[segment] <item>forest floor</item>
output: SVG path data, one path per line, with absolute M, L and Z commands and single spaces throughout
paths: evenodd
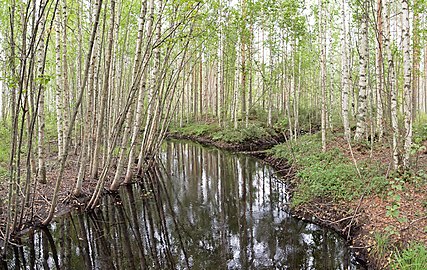
M 55 184 L 58 175 L 59 167 L 58 159 L 56 155 L 56 150 L 48 151 L 46 162 L 46 184 L 36 183 L 35 187 L 31 190 L 30 198 L 33 198 L 25 209 L 22 219 L 22 226 L 17 229 L 17 236 L 24 234 L 35 226 L 39 226 L 44 219 L 48 216 L 49 209 L 54 192 Z M 76 197 L 71 194 L 72 189 L 75 185 L 78 171 L 78 154 L 75 152 L 69 155 L 66 165 L 60 189 L 58 195 L 58 202 L 54 216 L 57 217 L 67 213 L 74 209 L 84 208 L 95 188 L 97 183 L 96 179 L 87 178 L 83 181 L 82 188 L 82 196 Z M 0 224 L 6 224 L 7 214 L 2 210 L 6 208 L 6 202 L 8 194 L 8 185 L 0 185 L 0 198 L 4 198 L 0 200 Z M 21 182 L 25 181 L 26 174 L 25 169 L 21 169 Z M 18 197 L 18 200 L 23 201 L 24 195 Z M 0 239 L 3 239 L 4 232 L 0 232 L 1 236 Z M 3 179 L 3 183 L 7 183 L 7 179 Z
M 233 151 L 245 152 L 262 159 L 274 167 L 286 180 L 291 182 L 293 197 L 291 205 L 291 213 L 295 216 L 333 229 L 347 239 L 357 259 L 365 263 L 369 269 L 388 269 L 396 267 L 405 256 L 413 258 L 419 255 L 414 248 L 417 244 L 423 248 L 424 254 L 427 246 L 427 174 L 427 141 L 422 142 L 414 158 L 415 167 L 411 173 L 399 173 L 391 171 L 391 150 L 386 143 L 373 145 L 355 144 L 351 148 L 341 134 L 331 135 L 328 140 L 327 151 L 330 155 L 321 156 L 321 145 L 311 143 L 316 140 L 316 135 L 304 135 L 308 140 L 300 139 L 293 143 L 285 142 L 285 136 L 273 135 L 261 135 L 252 140 L 247 138 L 237 141 L 219 139 L 206 127 L 201 131 L 193 132 L 189 129 L 172 130 L 170 136 L 174 138 L 187 139 Z M 323 179 L 327 188 L 316 186 L 316 181 L 310 182 L 310 176 L 314 178 L 319 169 L 321 175 L 330 175 L 333 183 Z M 307 193 L 311 189 L 319 194 L 315 195 Z M 361 176 L 361 181 L 356 181 L 357 175 Z M 293 155 L 301 155 L 306 157 L 302 158 Z M 341 178 L 342 182 L 333 180 Z M 290 151 L 289 145 L 295 149 Z M 328 158 L 332 160 L 325 163 Z M 354 174 L 347 172 L 353 170 Z

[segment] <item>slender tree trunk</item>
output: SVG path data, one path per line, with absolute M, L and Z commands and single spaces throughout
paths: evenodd
M 342 79 L 341 83 L 342 91 L 342 115 L 343 119 L 344 135 L 347 140 L 350 140 L 351 136 L 350 126 L 349 121 L 349 113 L 348 109 L 349 97 L 349 91 L 348 64 L 347 32 L 346 27 L 346 1 L 344 0 L 342 2 L 342 16 L 343 20 L 342 37 L 342 48 L 341 46 L 342 61 L 341 65 L 342 69 Z
M 62 156 L 63 149 L 62 151 L 63 143 L 63 125 L 62 127 L 63 119 L 63 105 L 62 98 L 63 90 L 62 75 L 61 64 L 62 66 L 61 57 L 61 29 L 60 8 L 57 11 L 55 22 L 55 27 L 56 45 L 55 49 L 56 55 L 56 103 L 57 125 L 57 130 L 58 152 L 58 157 Z
M 45 94 L 45 85 L 46 83 L 45 78 L 45 74 L 43 74 L 44 66 L 45 45 L 44 28 L 41 28 L 39 46 L 37 54 L 38 60 L 38 73 L 37 77 L 39 81 L 40 89 L 39 101 L 38 106 L 38 181 L 43 184 L 47 183 L 46 178 L 45 153 L 44 147 L 45 141 L 45 114 L 44 110 Z M 42 15 L 40 19 L 40 24 L 43 25 L 45 24 L 45 15 Z M 47 4 L 42 0 L 40 4 L 41 7 L 43 7 Z
M 103 82 L 103 86 L 100 94 L 101 102 L 99 110 L 99 116 L 97 128 L 96 133 L 96 141 L 94 149 L 93 162 L 93 166 L 91 174 L 92 178 L 97 178 L 98 174 L 99 160 L 100 151 L 104 127 L 105 118 L 108 93 L 110 75 L 112 58 L 112 52 L 114 40 L 113 39 L 114 29 L 114 25 L 115 13 L 113 13 L 109 16 L 111 16 L 110 27 L 108 41 L 108 47 L 105 62 L 106 60 Z M 111 5 L 114 10 L 115 0 L 111 0 L 112 4 Z
M 62 127 L 63 132 L 68 129 L 69 124 L 68 120 L 70 116 L 69 113 L 69 94 L 70 96 L 69 89 L 69 84 L 67 52 L 67 43 L 68 45 L 67 36 L 67 24 L 68 20 L 66 0 L 62 0 L 62 12 L 59 17 L 62 18 L 62 77 L 62 81 L 63 85 L 62 88 L 63 92 L 62 99 L 62 116 L 63 120 Z M 63 144 L 61 148 L 64 149 L 65 145 L 65 140 L 62 138 L 62 144 Z M 63 137 L 65 134 L 62 134 Z
M 319 0 L 319 13 L 320 11 L 319 18 L 319 34 L 321 50 L 320 57 L 320 64 L 321 96 L 322 101 L 321 108 L 321 125 L 322 147 L 322 151 L 325 152 L 326 150 L 326 78 L 326 32 L 326 18 L 324 18 L 324 11 L 325 9 L 323 0 Z
M 396 81 L 396 77 L 391 45 L 390 20 L 390 8 L 391 0 L 386 0 L 385 21 L 385 33 L 386 33 L 384 42 L 386 49 L 388 61 L 388 83 L 390 95 L 390 111 L 392 128 L 393 132 L 392 139 L 392 146 L 393 166 L 396 170 L 399 165 L 399 144 L 398 146 L 399 138 L 399 132 L 397 112 L 397 98 Z
M 377 36 L 376 59 L 376 113 L 377 111 L 376 118 L 376 132 L 378 136 L 378 139 L 381 143 L 384 131 L 383 130 L 383 104 L 382 100 L 383 90 L 383 84 L 384 80 L 383 75 L 383 30 L 382 13 L 383 13 L 382 9 L 383 3 L 382 5 L 382 0 L 378 0 L 377 5 Z
M 91 56 L 92 56 L 93 47 L 95 40 L 96 33 L 98 28 L 99 21 L 99 17 L 101 9 L 102 0 L 98 0 L 95 18 L 88 49 L 89 48 L 85 66 L 85 71 L 82 86 L 79 93 L 71 118 L 70 124 L 67 131 L 65 139 L 65 147 L 62 155 L 60 161 L 60 167 L 58 175 L 56 180 L 54 192 L 51 207 L 50 205 L 48 216 L 43 220 L 42 224 L 47 225 L 52 220 L 56 207 L 58 200 L 59 191 L 64 173 L 65 165 L 67 159 L 70 143 L 71 137 L 74 127 L 75 122 L 82 100 L 88 77 Z
M 421 52 L 420 51 L 419 36 L 418 32 L 420 31 L 419 26 L 420 22 L 418 21 L 420 20 L 417 8 L 414 8 L 413 15 L 413 31 L 412 29 L 413 37 L 413 42 L 412 46 L 413 50 L 412 71 L 412 90 L 413 94 L 412 101 L 412 116 L 413 122 L 416 118 L 420 105 L 419 101 L 420 97 L 419 85 L 420 79 L 419 81 L 420 75 L 420 56 Z
M 410 155 L 412 143 L 412 104 L 411 73 L 410 41 L 409 9 L 408 0 L 402 0 L 402 7 L 403 23 L 402 27 L 403 49 L 404 80 L 404 112 L 405 122 L 404 153 L 403 164 L 405 168 L 409 168 L 410 164 Z
M 149 89 L 148 98 L 148 106 L 147 110 L 146 123 L 145 127 L 142 141 L 139 153 L 137 169 L 138 174 L 142 174 L 143 167 L 145 160 L 144 160 L 147 155 L 147 149 L 146 148 L 150 141 L 151 134 L 150 133 L 153 128 L 152 126 L 157 124 L 158 119 L 153 118 L 153 108 L 155 115 L 157 113 L 158 97 L 158 92 L 160 89 L 159 82 L 157 82 L 158 78 L 160 77 L 159 73 L 160 69 L 160 60 L 161 54 L 159 46 L 158 46 L 153 49 L 153 58 L 154 60 Z M 162 0 L 156 0 L 157 5 L 159 17 L 156 23 L 156 28 L 155 42 L 159 42 L 161 38 L 161 20 Z
M 242 119 L 244 119 L 246 115 L 247 106 L 246 97 L 246 45 L 247 47 L 246 40 L 246 2 L 245 0 L 241 0 L 241 3 L 243 28 L 241 31 L 241 42 L 240 46 L 241 66 L 241 80 L 240 84 L 241 96 L 240 100 L 241 104 L 241 115 Z M 245 120 L 245 125 L 247 126 L 248 124 Z
M 139 94 L 137 103 L 134 128 L 133 127 L 130 149 L 128 158 L 127 169 L 125 179 L 125 183 L 130 183 L 133 175 L 132 169 L 133 169 L 134 160 L 137 144 L 136 144 L 138 135 L 140 131 L 144 101 L 146 87 L 147 73 L 146 68 L 142 77 L 142 82 L 139 88 Z M 143 34 L 145 22 L 145 18 L 147 11 L 147 1 L 144 1 L 140 17 L 140 24 L 138 32 L 138 36 L 136 52 L 137 58 L 135 58 L 133 81 L 136 77 L 136 71 L 139 65 L 139 61 L 138 57 L 141 57 L 142 53 L 142 44 Z M 147 30 L 148 44 L 152 43 L 151 42 L 152 30 L 154 11 L 154 1 L 153 0 L 149 1 L 150 15 L 147 20 Z M 147 45 L 147 49 L 144 55 L 144 61 L 143 65 L 147 64 L 149 60 L 148 48 L 152 47 Z M 117 189 L 118 185 L 118 181 L 113 181 L 112 185 L 109 188 L 113 190 Z

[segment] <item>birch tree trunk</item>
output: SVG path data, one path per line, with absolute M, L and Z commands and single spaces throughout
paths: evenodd
M 405 126 L 404 149 L 403 167 L 409 168 L 410 164 L 410 155 L 412 143 L 412 100 L 411 77 L 411 68 L 410 45 L 410 32 L 409 13 L 409 9 L 408 0 L 402 0 L 402 16 L 403 23 L 402 27 L 403 49 L 404 80 L 404 110 Z
M 419 89 L 420 81 L 420 57 L 421 51 L 419 31 L 420 33 L 419 19 L 420 21 L 418 7 L 414 7 L 413 12 L 413 31 L 412 29 L 413 37 L 413 41 L 412 48 L 413 52 L 412 67 L 412 94 L 413 92 L 412 99 L 412 118 L 414 122 L 418 114 L 418 110 L 420 109 L 420 93 Z
M 142 141 L 139 153 L 138 160 L 137 171 L 139 175 L 142 172 L 145 159 L 147 153 L 145 148 L 150 142 L 151 130 L 154 130 L 153 125 L 157 125 L 156 124 L 158 120 L 153 117 L 153 108 L 155 114 L 157 113 L 158 97 L 157 98 L 159 88 L 157 80 L 159 76 L 160 66 L 160 59 L 161 55 L 159 46 L 156 46 L 153 50 L 153 58 L 154 60 L 149 89 L 148 98 L 148 106 L 147 110 L 146 123 L 145 127 Z M 161 36 L 161 20 L 162 0 L 156 0 L 159 18 L 156 22 L 156 35 L 155 42 L 160 42 Z
M 56 45 L 55 49 L 56 55 L 56 100 L 57 130 L 58 152 L 58 157 L 62 156 L 63 149 L 62 151 L 63 143 L 63 125 L 62 127 L 63 119 L 63 113 L 62 90 L 63 82 L 62 84 L 61 55 L 61 28 L 60 9 L 57 9 L 57 12 L 55 22 L 55 29 Z
M 319 28 L 320 50 L 321 50 L 320 57 L 320 63 L 321 97 L 321 127 L 322 147 L 322 151 L 325 152 L 326 150 L 326 78 L 326 32 L 326 18 L 324 18 L 324 4 L 323 0 L 319 0 Z
M 360 54 L 359 61 L 360 65 L 359 76 L 359 83 L 358 106 L 357 121 L 355 134 L 354 141 L 360 141 L 366 133 L 366 128 L 367 92 L 367 73 L 368 51 L 368 32 L 367 15 L 368 17 L 367 5 L 368 4 L 364 3 L 361 18 L 361 24 L 360 28 L 361 32 L 360 41 L 361 39 L 360 50 Z
M 384 42 L 386 49 L 388 61 L 388 83 L 390 95 L 390 110 L 392 129 L 393 132 L 392 137 L 392 147 L 393 165 L 394 169 L 397 169 L 399 165 L 399 132 L 397 112 L 397 100 L 396 81 L 396 77 L 391 45 L 390 20 L 390 10 L 391 0 L 386 0 L 385 21 L 385 33 L 386 33 Z
M 383 30 L 382 13 L 383 13 L 382 9 L 383 3 L 382 5 L 382 0 L 378 0 L 377 5 L 377 33 L 378 39 L 377 37 L 376 58 L 376 108 L 376 131 L 378 139 L 381 143 L 384 132 L 383 127 L 383 104 L 382 100 L 383 90 L 383 84 L 384 80 L 383 73 Z
M 246 2 L 245 0 L 241 0 L 242 18 L 242 22 L 243 28 L 241 31 L 241 42 L 240 46 L 241 66 L 241 80 L 240 84 L 241 90 L 241 115 L 242 119 L 244 119 L 246 115 L 247 106 L 246 105 L 246 51 L 246 45 L 247 47 L 246 40 Z M 245 126 L 249 125 L 248 124 L 246 120 L 245 122 Z
M 349 94 L 348 85 L 349 87 L 348 68 L 347 38 L 346 23 L 346 11 L 345 7 L 347 2 L 344 0 L 342 2 L 342 17 L 343 21 L 342 36 L 342 45 L 341 49 L 342 59 L 341 67 L 342 67 L 342 79 L 341 83 L 342 91 L 342 112 L 344 132 L 345 138 L 350 141 L 351 135 L 349 120 L 349 113 L 348 109 L 349 99 Z
M 62 42 L 62 82 L 63 84 L 62 89 L 63 93 L 62 98 L 62 116 L 63 120 L 62 127 L 62 132 L 64 133 L 68 128 L 69 122 L 68 124 L 69 114 L 69 81 L 68 76 L 67 45 L 68 44 L 67 37 L 67 23 L 68 19 L 67 10 L 67 5 L 66 0 L 62 0 L 62 13 L 60 13 L 60 18 L 62 22 L 61 32 Z M 62 141 L 62 149 L 64 149 L 65 145 L 64 137 Z M 62 134 L 63 137 L 65 134 Z
M 100 93 L 101 103 L 99 109 L 99 114 L 98 123 L 96 131 L 96 142 L 94 147 L 93 162 L 93 166 L 91 174 L 92 178 L 97 178 L 98 174 L 99 160 L 100 151 L 102 139 L 104 127 L 105 118 L 107 101 L 108 97 L 108 92 L 112 58 L 112 52 L 114 40 L 113 41 L 114 27 L 114 21 L 115 13 L 111 13 L 110 27 L 108 41 L 108 46 L 107 53 L 105 59 L 105 68 L 103 82 L 103 86 Z M 111 0 L 112 11 L 114 12 L 115 0 Z
M 130 183 L 133 175 L 133 168 L 135 153 L 137 145 L 136 143 L 142 122 L 142 117 L 145 93 L 146 88 L 147 72 L 145 68 L 142 78 L 142 82 L 139 88 L 139 93 L 137 102 L 135 119 L 134 123 L 134 127 L 132 131 L 132 135 L 130 148 L 127 165 L 127 169 L 125 179 L 125 183 Z M 145 22 L 145 18 L 147 11 L 147 1 L 144 1 L 140 17 L 140 24 L 138 32 L 138 37 L 136 51 L 136 57 L 134 65 L 134 74 L 133 81 L 137 76 L 136 71 L 137 71 L 142 53 L 142 44 L 144 29 Z M 149 60 L 149 55 L 148 50 L 152 47 L 148 45 L 151 44 L 152 30 L 153 21 L 154 13 L 154 1 L 150 0 L 149 4 L 150 14 L 147 19 L 147 48 L 145 52 L 143 61 L 143 65 L 147 64 Z M 111 190 L 114 190 L 118 188 L 118 181 L 114 181 L 110 187 Z
M 45 153 L 44 149 L 45 139 L 45 114 L 44 110 L 45 92 L 45 75 L 43 74 L 44 68 L 45 46 L 45 36 L 44 28 L 45 27 L 41 28 L 40 37 L 39 47 L 37 51 L 38 63 L 38 73 L 37 78 L 39 82 L 40 91 L 38 107 L 38 112 L 37 116 L 38 120 L 38 181 L 43 184 L 47 183 L 46 178 Z M 40 15 L 40 25 L 45 25 L 45 14 Z M 40 5 L 43 11 L 46 4 L 44 0 L 42 0 Z
M 71 119 L 70 124 L 67 131 L 65 139 L 65 147 L 62 155 L 60 161 L 60 167 L 58 175 L 56 180 L 52 202 L 51 207 L 50 205 L 48 216 L 43 220 L 42 224 L 47 225 L 52 220 L 56 207 L 58 200 L 59 191 L 63 176 L 64 175 L 65 165 L 68 155 L 69 148 L 71 137 L 73 131 L 76 118 L 79 111 L 79 108 L 82 102 L 84 92 L 88 78 L 90 62 L 92 54 L 96 34 L 98 27 L 99 21 L 99 17 L 101 9 L 102 0 L 97 0 L 97 6 L 96 13 L 90 40 L 88 54 L 86 59 L 85 70 L 82 86 L 78 95 Z

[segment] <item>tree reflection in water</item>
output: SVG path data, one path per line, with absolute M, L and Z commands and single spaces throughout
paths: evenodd
M 333 233 L 311 224 L 294 219 L 285 211 L 289 197 L 286 184 L 278 179 L 271 168 L 250 157 L 235 155 L 215 149 L 202 147 L 190 143 L 170 142 L 165 145 L 157 166 L 148 171 L 138 184 L 122 188 L 118 194 L 104 196 L 101 206 L 91 213 L 74 212 L 56 220 L 48 230 L 35 230 L 23 237 L 9 250 L 7 259 L 3 267 L 13 269 L 292 269 L 358 269 L 357 265 L 351 264 L 349 254 L 342 240 Z

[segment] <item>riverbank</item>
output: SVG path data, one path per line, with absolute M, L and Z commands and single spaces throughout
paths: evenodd
M 220 148 L 250 154 L 262 159 L 271 165 L 291 183 L 292 195 L 291 212 L 296 216 L 333 229 L 346 238 L 358 259 L 364 261 L 371 269 L 423 269 L 414 267 L 403 268 L 417 262 L 421 268 L 426 263 L 427 227 L 427 181 L 424 173 L 427 169 L 427 154 L 424 149 L 426 142 L 420 143 L 419 151 L 415 153 L 416 164 L 412 172 L 400 173 L 391 171 L 390 150 L 386 143 L 370 145 L 362 144 L 348 145 L 341 134 L 336 134 L 329 137 L 326 152 L 322 154 L 319 134 L 301 136 L 296 140 L 286 141 L 285 136 L 274 130 L 253 126 L 234 131 L 230 134 L 214 125 L 200 124 L 171 130 L 170 137 L 196 141 L 205 145 L 213 145 Z

